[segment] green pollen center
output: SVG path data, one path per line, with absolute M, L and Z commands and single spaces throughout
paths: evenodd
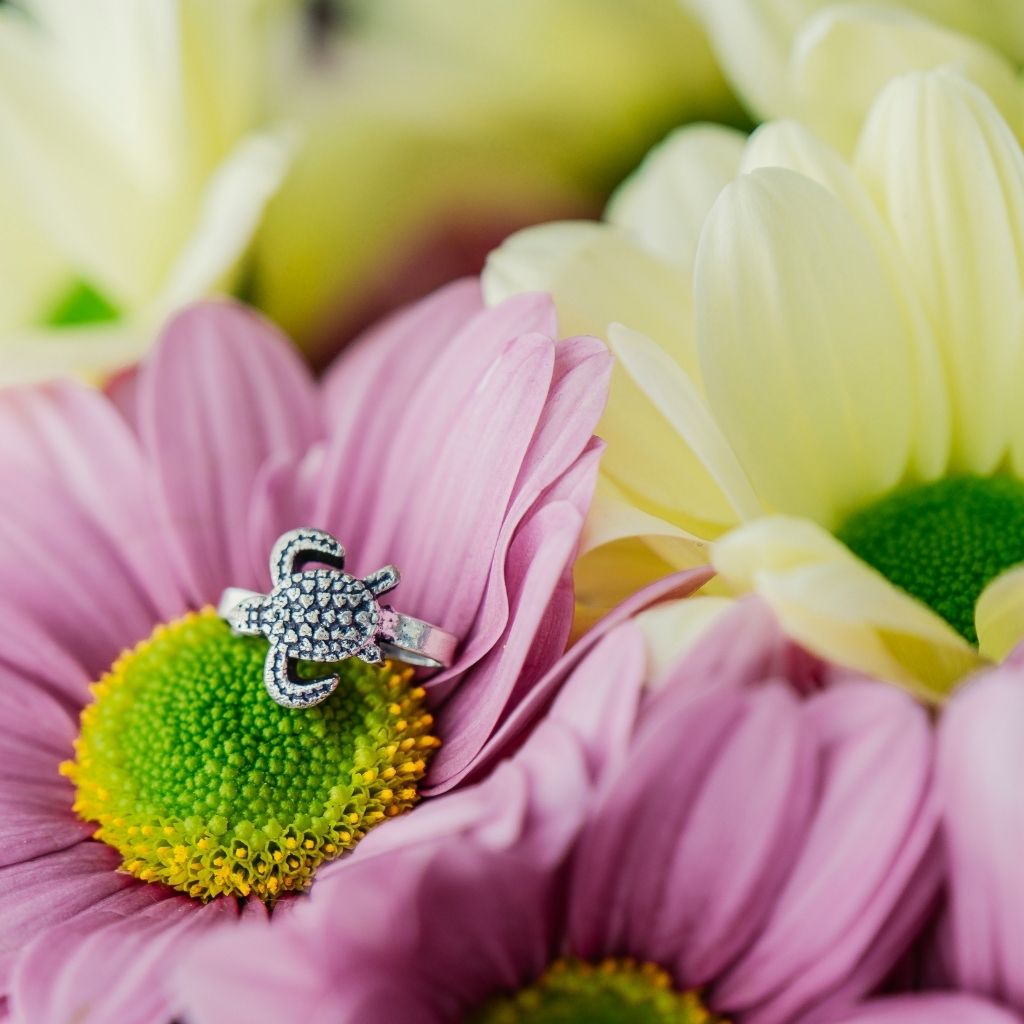
M 532 985 L 513 994 L 494 998 L 469 1017 L 468 1024 L 725 1024 L 724 1020 L 710 1013 L 695 993 L 675 991 L 670 974 L 653 963 L 640 964 L 628 959 L 608 959 L 597 965 L 577 960 L 558 960 Z
M 353 659 L 330 668 L 341 675 L 341 685 L 324 704 L 300 711 L 282 708 L 269 697 L 262 681 L 267 641 L 233 636 L 228 626 L 208 609 L 161 628 L 134 650 L 126 653 L 92 689 L 95 699 L 84 711 L 74 759 L 61 767 L 76 785 L 75 812 L 100 826 L 95 835 L 122 853 L 124 869 L 142 879 L 166 883 L 202 900 L 225 894 L 273 899 L 285 891 L 305 889 L 318 865 L 354 845 L 372 826 L 413 806 L 428 758 L 439 742 L 428 733 L 433 720 L 423 707 L 424 690 L 390 666 L 374 667 Z M 325 666 L 316 665 L 306 675 L 324 674 Z
M 932 608 L 970 642 L 977 644 L 974 612 L 977 599 L 987 585 L 1004 571 L 1024 561 L 1024 482 L 1008 476 L 989 477 L 961 476 L 898 491 L 851 516 L 836 534 L 855 554 L 886 576 L 891 582 Z
M 62 295 L 45 320 L 46 326 L 59 327 L 71 327 L 102 323 L 109 323 L 118 319 L 119 311 L 105 295 L 86 281 L 77 281 Z

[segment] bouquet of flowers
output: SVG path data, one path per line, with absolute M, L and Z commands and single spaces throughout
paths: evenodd
M 633 0 L 5 0 L 0 18 L 0 1022 L 46 1024 L 1022 1024 L 1024 1017 L 1024 558 L 1024 8 L 1014 0 Z

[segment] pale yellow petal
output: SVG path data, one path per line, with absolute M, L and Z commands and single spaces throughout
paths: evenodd
M 0 240 L 0 335 L 28 323 L 38 322 L 46 317 L 69 286 L 75 274 L 56 250 L 36 219 L 26 197 L 13 181 L 0 174 L 0 222 L 2 233 Z
M 1003 573 L 988 585 L 979 597 L 975 611 L 975 619 L 980 649 L 983 655 L 997 661 L 1006 657 L 1024 638 L 1024 566 L 1018 566 Z
M 113 374 L 134 364 L 154 341 L 157 327 L 134 321 L 55 328 L 28 328 L 0 333 L 0 387 L 34 383 L 58 377 L 73 376 L 99 386 Z
M 671 569 L 684 568 L 708 562 L 708 541 L 685 530 L 677 524 L 642 509 L 619 487 L 605 473 L 598 480 L 580 542 L 581 553 L 586 553 L 616 541 L 640 537 L 648 541 L 662 538 L 666 541 L 664 562 Z
M 791 82 L 800 97 L 803 117 L 822 135 L 846 153 L 852 151 L 871 105 L 887 83 L 905 72 L 951 66 L 979 85 L 1012 123 L 1017 124 L 1021 107 L 1021 89 L 1013 67 L 1002 55 L 964 35 L 900 9 L 875 6 L 856 7 L 845 5 L 826 9 L 806 23 L 795 40 L 791 61 Z
M 740 528 L 714 544 L 712 560 L 719 573 L 740 592 L 755 591 L 771 606 L 785 630 L 808 649 L 822 657 L 873 676 L 901 684 L 913 692 L 932 699 L 942 699 L 958 681 L 983 663 L 980 655 L 939 616 L 888 581 L 820 527 L 806 520 L 772 516 Z
M 640 509 L 608 478 L 602 475 L 599 479 L 581 539 L 580 555 L 574 570 L 577 603 L 576 634 L 584 631 L 628 597 L 645 586 L 676 571 L 708 565 L 708 545 L 706 541 L 682 529 L 677 525 Z
M 1015 137 L 982 91 L 949 71 L 910 74 L 889 85 L 873 108 L 859 145 L 857 164 L 861 176 L 895 234 L 942 351 L 950 384 L 953 417 L 953 465 L 956 470 L 989 473 L 997 466 L 1007 451 L 1012 420 L 1020 420 L 1019 385 L 1013 378 L 1020 349 L 1024 287 L 1024 156 Z
M 791 42 L 800 25 L 825 0 L 693 0 L 728 79 L 749 109 L 762 119 L 789 114 L 794 111 L 795 100 L 788 78 L 788 60 Z
M 158 309 L 168 312 L 211 291 L 216 286 L 226 287 L 229 276 L 248 247 L 257 228 L 267 203 L 277 190 L 287 172 L 295 141 L 289 131 L 281 130 L 276 133 L 262 133 L 245 138 L 224 164 L 212 176 L 207 187 L 194 232 L 183 248 L 156 304 Z
M 707 407 L 698 389 L 684 371 L 651 339 L 620 324 L 613 324 L 609 332 L 609 341 L 622 369 L 648 398 L 660 414 L 693 453 L 724 496 L 738 521 L 755 518 L 762 513 L 761 505 L 733 451 Z
M 687 275 L 691 274 L 700 233 L 709 210 L 725 185 L 735 177 L 747 137 L 737 130 L 719 125 L 699 124 L 678 129 L 650 152 L 638 169 L 616 192 L 606 212 L 606 220 L 630 231 L 649 250 L 676 265 Z
M 529 228 L 514 234 L 488 256 L 483 276 L 484 297 L 493 305 L 512 295 L 535 291 L 551 292 L 557 307 L 562 335 L 587 333 L 606 339 L 610 323 L 621 322 L 652 337 L 683 366 L 692 372 L 695 368 L 690 277 L 644 248 L 621 228 L 593 222 L 560 222 Z
M 648 662 L 647 677 L 652 688 L 656 688 L 667 670 L 671 667 L 708 633 L 721 616 L 736 603 L 730 598 L 696 595 L 688 598 L 660 603 L 638 614 L 634 620 L 644 636 Z
M 706 539 L 718 535 L 737 521 L 737 515 L 729 500 L 710 471 L 663 413 L 621 363 L 614 366 L 608 402 L 597 432 L 608 443 L 602 462 L 602 474 L 619 488 L 631 504 L 692 534 Z
M 854 216 L 831 194 L 812 180 L 784 169 L 766 168 L 744 176 L 725 190 L 709 217 L 698 255 L 695 289 L 698 334 L 703 381 L 709 405 L 761 500 L 771 509 L 807 516 L 831 528 L 851 511 L 890 490 L 907 472 L 912 451 L 914 421 L 912 348 L 907 339 L 899 302 L 870 240 Z
M 168 223 L 151 194 L 145 193 L 113 151 L 97 138 L 95 127 L 62 88 L 51 66 L 55 59 L 34 27 L 5 8 L 0 6 L 0 160 L 19 185 L 48 235 L 80 276 L 89 279 L 121 306 L 143 302 L 161 272 L 162 247 L 153 243 L 164 229 L 174 236 L 174 224 Z
M 884 270 L 901 313 L 904 330 L 914 366 L 907 385 L 915 394 L 911 400 L 916 414 L 913 432 L 913 468 L 916 479 L 929 480 L 941 475 L 947 465 L 951 440 L 951 411 L 940 352 L 903 255 L 870 197 L 848 163 L 838 152 L 803 125 L 788 119 L 763 124 L 751 135 L 741 166 L 742 172 L 750 172 L 762 167 L 781 167 L 796 171 L 822 185 L 835 195 L 856 218 L 875 247 L 880 268 Z

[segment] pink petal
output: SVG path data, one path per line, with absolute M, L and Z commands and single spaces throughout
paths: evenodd
M 665 694 L 665 700 L 688 699 L 700 692 L 725 688 L 746 688 L 768 679 L 784 679 L 797 692 L 809 694 L 822 687 L 827 673 L 824 666 L 784 634 L 771 610 L 755 596 L 740 600 L 715 623 L 708 635 L 684 658 L 678 660 L 667 669 L 663 677 L 652 682 L 654 689 Z
M 77 732 L 77 716 L 47 693 L 16 677 L 7 677 L 0 672 L 0 766 L 0 868 L 59 851 L 84 839 L 93 831 L 91 826 L 79 820 L 72 812 L 73 786 L 57 772 L 59 763 L 72 755 L 72 742 Z
M 145 467 L 138 444 L 127 425 L 101 394 L 72 384 L 55 384 L 40 388 L 9 391 L 0 396 L 0 427 L 6 440 L 0 459 L 0 480 L 8 497 L 7 512 L 0 527 L 0 573 L 5 583 L 0 603 L 4 633 L 0 635 L 0 660 L 20 665 L 26 649 L 7 631 L 9 607 L 35 622 L 25 644 L 47 633 L 67 658 L 83 665 L 90 676 L 106 668 L 123 649 L 147 634 L 155 621 L 179 614 L 184 605 L 146 488 Z
M 121 860 L 117 852 L 103 844 L 87 840 L 61 851 L 0 869 L 0 904 L 4 909 L 0 919 L 0 990 L 5 989 L 12 966 L 19 953 L 34 937 L 53 925 L 64 925 L 81 911 L 94 907 L 114 894 L 145 887 L 130 876 L 116 872 Z
M 396 422 L 446 349 L 483 307 L 477 280 L 455 282 L 380 324 L 346 349 L 329 370 L 324 381 L 323 406 L 333 441 L 313 522 L 346 528 L 346 544 L 355 540 L 347 532 L 360 517 L 365 503 L 380 484 L 380 462 L 391 450 Z
M 169 896 L 155 887 L 147 906 L 139 906 L 139 899 L 112 900 L 40 935 L 25 951 L 12 978 L 12 1004 L 18 1016 L 27 1021 L 66 1021 L 127 1024 L 152 1024 L 172 1018 L 178 1006 L 166 982 L 177 961 L 203 934 L 238 921 L 237 903 L 223 898 L 204 905 L 183 896 Z
M 956 993 L 931 994 L 902 996 L 868 1002 L 851 1011 L 828 1018 L 828 1024 L 1020 1024 L 1020 1018 L 1009 1011 L 974 996 Z
M 579 337 L 559 342 L 555 350 L 555 363 L 550 390 L 530 447 L 523 461 L 508 518 L 517 522 L 555 481 L 570 471 L 590 442 L 606 403 L 613 361 L 605 344 L 593 338 Z M 589 506 L 591 497 L 588 493 L 582 512 Z
M 553 701 L 544 721 L 559 721 L 572 730 L 580 742 L 592 776 L 596 778 L 619 769 L 627 758 L 645 685 L 647 653 L 643 635 L 633 623 L 625 622 L 604 635 L 579 663 Z
M 456 465 L 454 476 L 446 479 L 437 460 L 443 447 L 452 452 L 469 441 L 463 434 L 481 417 L 481 388 L 488 388 L 491 401 L 501 406 L 514 403 L 498 393 L 489 375 L 492 370 L 506 377 L 511 366 L 523 360 L 523 354 L 514 354 L 516 338 L 548 328 L 550 337 L 556 328 L 551 300 L 523 295 L 494 309 L 482 310 L 452 336 L 432 329 L 423 331 L 423 341 L 437 352 L 425 372 L 389 405 L 390 392 L 378 390 L 380 367 L 367 345 L 365 358 L 355 360 L 350 373 L 344 356 L 331 380 L 346 383 L 347 394 L 369 394 L 375 400 L 365 419 L 375 424 L 382 419 L 386 430 L 332 431 L 333 442 L 326 461 L 322 495 L 314 524 L 339 534 L 352 552 L 355 568 L 367 572 L 389 562 L 397 563 L 408 579 L 426 554 L 414 548 L 399 562 L 395 545 L 404 543 L 403 553 L 410 548 L 404 529 L 411 519 L 438 529 L 438 516 L 425 491 L 456 491 L 466 484 L 468 473 Z M 489 497 L 483 512 L 490 514 L 492 505 L 501 505 L 500 492 L 514 484 L 487 474 L 499 497 Z M 547 392 L 546 383 L 540 394 L 532 393 L 528 401 L 533 404 Z M 457 308 L 467 300 L 463 294 L 451 297 Z M 441 315 L 446 329 L 452 320 L 447 308 Z
M 186 953 L 169 978 L 189 1024 L 227 1024 L 234 1021 L 293 1021 L 305 1024 L 341 1024 L 359 1018 L 345 1016 L 343 1007 L 337 1005 L 333 988 L 321 970 L 316 951 L 309 949 L 300 935 L 278 933 L 265 924 L 239 928 L 233 932 L 219 931 L 206 938 L 193 950 Z
M 321 435 L 320 399 L 306 369 L 290 344 L 268 323 L 239 305 L 221 303 L 199 305 L 173 318 L 148 362 L 142 367 L 139 385 L 139 414 L 142 437 L 154 465 L 158 495 L 180 573 L 187 584 L 190 601 L 195 606 L 217 601 L 224 586 L 268 587 L 269 569 L 257 577 L 252 566 L 247 527 L 253 486 L 266 463 L 286 458 L 298 460 Z
M 430 471 L 399 518 L 373 524 L 367 542 L 368 551 L 388 551 L 387 560 L 399 565 L 405 577 L 400 592 L 403 609 L 464 636 L 474 620 L 512 490 L 544 405 L 554 364 L 554 343 L 539 335 L 528 335 L 509 343 L 483 376 L 468 401 L 446 417 L 444 435 L 432 440 L 429 431 L 417 446 L 407 449 L 402 456 L 419 465 L 429 464 Z
M 645 713 L 631 752 L 619 776 L 609 779 L 579 845 L 571 895 L 569 935 L 572 952 L 592 959 L 619 950 L 669 966 L 684 985 L 704 985 L 747 945 L 770 910 L 799 837 L 812 792 L 811 750 L 801 730 L 798 698 L 787 688 L 774 686 L 747 695 L 728 691 L 703 696 L 665 716 L 655 702 Z
M 937 818 L 931 771 L 932 739 L 926 713 L 901 690 L 864 681 L 837 687 L 811 699 L 807 705 L 807 727 L 818 739 L 822 779 L 811 826 L 767 927 L 716 989 L 716 1003 L 730 1010 L 750 1010 L 745 1019 L 761 1024 L 787 1021 L 839 989 L 847 1002 L 871 990 L 902 953 L 911 932 L 922 924 L 924 904 L 920 891 L 903 907 L 912 884 L 922 870 L 933 893 L 939 879 L 928 870 L 926 858 L 935 838 Z
M 564 649 L 571 623 L 571 608 L 551 609 L 551 602 L 576 553 L 582 519 L 576 509 L 563 502 L 546 508 L 523 527 L 510 549 L 506 583 L 514 604 L 508 611 L 506 632 L 495 644 L 494 654 L 476 668 L 463 686 L 459 688 L 438 715 L 438 728 L 444 744 L 432 762 L 429 785 L 440 787 L 451 777 L 463 771 L 481 750 L 505 711 L 520 676 L 536 676 L 530 661 L 542 666 L 554 663 Z
M 661 601 L 688 596 L 705 584 L 713 574 L 710 569 L 701 568 L 679 572 L 648 585 L 613 610 L 591 629 L 550 669 L 543 675 L 503 721 L 473 762 L 466 769 L 425 791 L 429 794 L 446 791 L 455 785 L 482 778 L 493 765 L 517 747 L 550 707 L 573 670 L 605 635 L 627 621 L 638 612 Z
M 967 684 L 951 701 L 940 723 L 938 769 L 949 863 L 949 901 L 948 940 L 953 980 L 960 986 L 991 995 L 1024 1009 L 1024 876 L 1021 871 L 1021 852 L 1024 848 L 1024 810 L 1021 803 L 1020 781 L 1024 770 L 1024 674 L 1018 665 L 1005 664 Z

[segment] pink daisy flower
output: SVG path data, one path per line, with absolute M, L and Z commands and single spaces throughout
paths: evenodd
M 571 567 L 600 452 L 592 433 L 606 395 L 610 359 L 601 344 L 585 337 L 559 342 L 551 302 L 531 296 L 485 312 L 475 283 L 457 283 L 385 324 L 339 360 L 319 386 L 284 339 L 259 318 L 233 304 L 199 307 L 174 319 L 148 362 L 110 397 L 70 383 L 12 392 L 0 397 L 0 480 L 5 494 L 0 543 L 0 991 L 16 1020 L 155 1022 L 173 1013 L 158 983 L 179 950 L 208 927 L 265 912 L 260 899 L 303 887 L 321 862 L 337 856 L 380 821 L 409 807 L 418 795 L 451 787 L 565 649 L 573 613 Z M 456 665 L 420 686 L 405 672 L 344 662 L 342 685 L 326 704 L 300 713 L 277 707 L 261 688 L 261 640 L 234 637 L 209 608 L 227 585 L 268 590 L 268 554 L 277 535 L 305 524 L 340 536 L 358 574 L 393 561 L 404 574 L 395 604 L 462 637 Z
M 811 662 L 788 645 L 759 606 L 742 606 L 688 657 L 679 660 L 648 692 L 644 639 L 633 622 L 608 633 L 571 673 L 548 713 L 519 751 L 482 782 L 432 802 L 418 813 L 374 834 L 271 931 L 258 924 L 200 945 L 175 975 L 189 1022 L 200 1024 L 228 1019 L 421 1024 L 633 1019 L 655 1022 L 858 1022 L 876 1019 L 851 1007 L 890 971 L 927 914 L 939 881 L 933 853 L 937 822 L 932 775 L 933 735 L 925 712 L 902 691 Z M 877 1020 L 917 1021 L 922 1013 L 883 1006 Z M 981 1013 L 963 1019 L 998 1021 Z
M 1003 664 L 979 674 L 956 692 L 945 710 L 939 727 L 938 776 L 944 814 L 944 829 L 949 865 L 948 904 L 941 931 L 941 953 L 950 979 L 957 987 L 998 998 L 1024 1014 L 1024 874 L 1021 869 L 1021 855 L 1024 850 L 1024 802 L 1021 797 L 1024 765 L 1024 648 L 1018 648 Z
M 836 1019 L 833 1024 L 1021 1024 L 1020 1018 L 1008 1010 L 983 999 L 960 993 L 908 995 L 868 1001 Z

